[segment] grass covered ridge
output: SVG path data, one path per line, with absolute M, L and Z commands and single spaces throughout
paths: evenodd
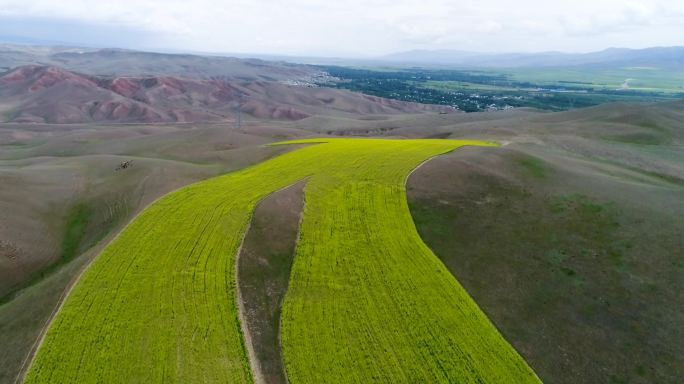
M 53 322 L 27 376 L 26 382 L 249 382 L 253 380 L 237 314 L 235 257 L 256 204 L 268 194 L 306 178 L 305 209 L 289 287 L 282 313 L 282 346 L 288 380 L 293 383 L 332 382 L 539 382 L 535 374 L 483 314 L 471 298 L 418 236 L 408 209 L 404 184 L 409 172 L 428 159 L 466 145 L 493 145 L 476 141 L 336 139 L 321 143 L 321 139 L 293 141 L 288 143 L 317 143 L 246 169 L 186 187 L 163 198 L 143 212 L 108 246 L 82 277 Z

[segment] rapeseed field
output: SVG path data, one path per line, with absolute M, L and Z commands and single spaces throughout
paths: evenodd
M 236 288 L 236 255 L 256 204 L 267 195 L 306 178 L 304 213 L 290 283 L 282 313 L 282 350 L 289 383 L 450 383 L 515 383 L 538 382 L 537 377 L 420 238 L 409 212 L 404 189 L 407 176 L 422 162 L 465 145 L 492 145 L 473 141 L 431 140 L 321 139 L 282 143 L 310 145 L 246 169 L 195 184 L 167 195 L 141 213 L 102 253 L 81 277 L 50 326 L 26 377 L 26 383 L 141 383 L 164 382 L 191 383 L 210 382 L 241 383 L 254 381 L 239 321 Z

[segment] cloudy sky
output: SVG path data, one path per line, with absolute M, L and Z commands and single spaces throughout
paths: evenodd
M 454 49 L 485 52 L 536 51 L 553 50 L 583 52 L 613 47 L 638 48 L 652 46 L 684 45 L 684 0 L 575 0 L 571 2 L 547 0 L 374 0 L 162 0 L 111 1 L 97 0 L 0 0 L 0 41 L 38 41 L 102 47 L 221 53 L 258 53 L 360 57 L 374 56 L 411 49 Z

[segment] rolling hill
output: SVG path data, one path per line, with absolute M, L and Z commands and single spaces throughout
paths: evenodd
M 58 123 L 121 122 L 125 123 L 194 122 L 226 121 L 234 119 L 236 99 L 240 98 L 241 110 L 255 118 L 294 120 L 302 119 L 315 114 L 333 114 L 353 116 L 368 114 L 387 114 L 450 111 L 448 107 L 432 106 L 386 99 L 339 90 L 288 85 L 272 81 L 240 81 L 221 79 L 194 79 L 169 76 L 109 77 L 88 75 L 50 66 L 28 65 L 11 70 L 0 77 L 0 113 L 4 122 L 28 123 Z
M 252 120 L 239 131 L 224 123 L 122 125 L 92 124 L 0 124 L 0 177 L 4 182 L 0 223 L 0 264 L 5 302 L 0 308 L 1 349 L 12 352 L 1 363 L 0 382 L 13 382 L 38 335 L 75 275 L 97 255 L 105 244 L 138 212 L 164 194 L 195 181 L 241 169 L 282 153 L 289 148 L 263 145 L 283 138 L 354 136 L 495 140 L 502 148 L 464 148 L 425 164 L 408 179 L 407 190 L 409 207 L 421 237 L 545 383 L 565 383 L 610 381 L 678 383 L 683 342 L 676 329 L 681 322 L 681 265 L 684 164 L 681 102 L 654 104 L 613 104 L 559 113 L 521 110 L 466 114 L 401 114 L 365 116 L 331 113 L 298 120 Z M 70 238 L 80 213 L 89 212 L 82 238 Z M 77 243 L 75 256 L 61 264 L 64 244 Z M 122 160 L 134 159 L 134 167 L 121 173 L 113 170 Z M 268 245 L 275 237 L 262 234 L 254 243 Z

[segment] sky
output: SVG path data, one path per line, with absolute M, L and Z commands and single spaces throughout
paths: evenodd
M 110 1 L 98 0 L 0 0 L 0 41 L 29 42 L 180 52 L 241 53 L 311 56 L 370 57 L 414 49 L 448 49 L 483 52 L 534 52 L 547 51 L 588 52 L 613 47 L 640 48 L 655 46 L 684 45 L 684 0 L 581 0 L 565 1 L 543 0 L 342 0 L 163 0 Z

